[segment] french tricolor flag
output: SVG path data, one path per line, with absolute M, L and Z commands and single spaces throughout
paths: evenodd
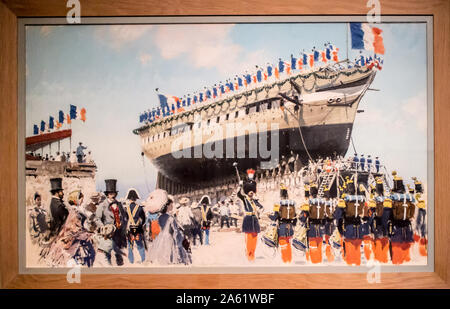
M 365 23 L 350 23 L 350 27 L 352 43 L 352 49 L 363 49 L 372 51 L 377 54 L 384 54 L 385 50 L 384 48 L 383 39 L 381 35 L 382 30 L 378 28 L 369 26 L 369 24 Z

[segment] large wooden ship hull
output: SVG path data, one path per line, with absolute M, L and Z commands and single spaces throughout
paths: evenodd
M 275 84 L 250 90 L 242 96 L 236 95 L 225 99 L 220 102 L 197 107 L 164 120 L 137 129 L 133 132 L 140 135 L 143 153 L 147 156 L 159 171 L 157 186 L 168 190 L 173 193 L 178 193 L 207 185 L 224 183 L 235 177 L 233 163 L 237 162 L 240 170 L 274 168 L 278 163 L 291 157 L 297 157 L 304 165 L 310 158 L 342 156 L 346 154 L 350 141 L 354 121 L 360 101 L 375 77 L 375 71 L 367 68 L 356 68 L 337 73 L 310 73 L 309 77 L 300 74 Z M 312 81 L 313 74 L 318 74 Z

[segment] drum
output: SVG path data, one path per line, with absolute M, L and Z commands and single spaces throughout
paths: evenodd
M 278 246 L 278 228 L 276 224 L 274 223 L 272 223 L 267 229 L 267 230 L 262 238 L 263 242 L 268 246 L 270 247 L 274 247 L 274 248 Z
M 294 231 L 294 234 L 292 242 L 292 246 L 297 249 L 301 251 L 306 251 L 307 247 L 308 247 L 307 240 L 307 229 L 305 226 L 301 225 L 297 225 Z

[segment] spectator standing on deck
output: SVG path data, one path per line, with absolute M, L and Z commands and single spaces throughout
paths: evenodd
M 79 146 L 78 146 L 76 151 L 76 155 L 78 159 L 78 163 L 83 163 L 84 152 L 82 151 L 85 149 L 87 149 L 87 147 L 83 146 L 81 141 L 80 143 L 79 141 Z

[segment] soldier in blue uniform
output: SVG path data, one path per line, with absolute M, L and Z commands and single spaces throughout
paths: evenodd
M 371 172 L 372 163 L 373 163 L 371 156 L 372 155 L 368 155 L 367 162 L 368 173 L 369 172 Z
M 245 233 L 246 247 L 246 254 L 249 261 L 253 261 L 255 258 L 255 253 L 257 241 L 257 236 L 260 232 L 259 217 L 259 210 L 264 208 L 254 196 L 256 192 L 256 182 L 253 180 L 255 171 L 253 169 L 249 169 L 247 172 L 249 179 L 244 183 L 240 183 L 240 187 L 237 193 L 238 198 L 242 200 L 244 207 L 245 214 L 243 219 L 242 232 Z
M 359 163 L 359 159 L 357 153 L 354 154 L 354 155 L 352 167 L 354 168 L 352 169 L 358 169 Z
M 375 162 L 376 172 L 379 173 L 380 165 L 380 161 L 378 157 L 378 155 L 375 159 Z
M 374 259 L 382 263 L 387 263 L 389 258 L 389 233 L 392 215 L 392 202 L 389 197 L 385 197 L 382 179 L 377 177 L 375 189 L 372 193 L 374 197 L 373 201 L 369 202 L 369 208 L 376 207 L 372 213 L 371 229 L 374 237 L 373 243 Z
M 416 225 L 415 227 L 417 235 L 415 237 L 419 243 L 419 252 L 421 256 L 427 256 L 427 239 L 426 216 L 426 205 L 425 201 L 422 197 L 423 192 L 424 194 L 422 183 L 415 177 L 413 177 L 414 185 L 415 198 L 417 202 L 418 212 L 416 220 Z
M 308 229 L 307 234 L 308 239 L 309 255 L 311 262 L 315 264 L 322 262 L 322 247 L 324 232 L 325 206 L 325 200 L 321 198 L 318 198 L 318 190 L 317 185 L 314 183 L 310 185 L 310 191 L 311 197 L 309 200 L 309 209 L 307 221 L 307 225 Z
M 394 171 L 393 173 L 394 179 L 394 187 L 391 194 L 392 204 L 392 223 L 391 242 L 392 264 L 401 264 L 410 261 L 410 248 L 413 241 L 413 232 L 411 224 L 411 220 L 414 216 L 415 210 L 415 200 L 413 195 L 405 192 L 405 188 L 403 183 L 403 179 Z
M 274 221 L 278 221 L 278 242 L 281 249 L 281 253 L 282 259 L 284 263 L 288 263 L 292 261 L 292 253 L 290 241 L 294 233 L 294 227 L 297 222 L 295 207 L 295 201 L 289 199 L 287 188 L 284 184 L 280 184 L 280 200 L 279 204 L 274 204 L 274 213 L 268 217 Z
M 209 245 L 209 238 L 211 223 L 213 218 L 213 214 L 211 208 L 211 204 L 210 197 L 206 195 L 201 198 L 200 202 L 200 206 L 202 218 L 201 230 L 204 231 L 205 235 L 205 245 Z
M 360 162 L 360 166 L 362 171 L 365 171 L 365 161 L 366 161 L 364 157 L 364 154 L 361 154 Z
M 364 211 L 365 203 L 365 197 L 361 195 L 361 192 L 357 192 L 354 183 L 352 179 L 348 179 L 345 185 L 345 192 L 342 197 L 342 199 L 338 204 L 335 215 L 338 222 L 338 228 L 340 233 L 344 239 L 344 258 L 347 264 L 350 265 L 354 264 L 359 266 L 361 263 L 361 252 L 360 250 L 363 236 L 361 222 Z
M 133 251 L 135 244 L 141 257 L 141 262 L 145 262 L 145 248 L 144 225 L 146 222 L 145 212 L 143 207 L 135 202 L 140 199 L 139 195 L 136 189 L 129 189 L 126 197 L 130 202 L 127 208 L 128 222 L 128 229 L 127 233 L 128 245 L 128 258 L 130 263 L 133 264 L 134 262 L 134 255 Z

